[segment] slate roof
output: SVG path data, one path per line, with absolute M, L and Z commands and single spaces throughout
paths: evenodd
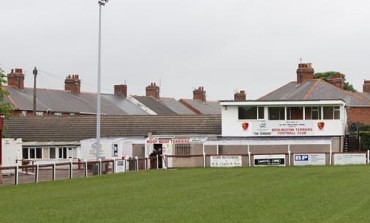
M 256 100 L 266 101 L 283 100 L 333 100 L 335 99 L 340 100 L 344 100 L 348 106 L 370 106 L 370 102 L 369 97 L 367 93 L 355 93 L 343 90 L 335 86 L 320 79 L 315 79 L 302 82 L 301 84 L 297 84 L 297 82 L 291 82 L 281 87 Z
M 160 135 L 221 135 L 221 115 L 188 115 L 164 116 L 142 115 L 122 115 L 120 116 L 101 116 L 101 137 L 147 136 L 149 132 Z M 96 138 L 96 116 L 63 116 L 57 117 L 51 116 L 49 117 L 16 117 L 4 120 L 5 127 L 3 131 L 5 137 L 17 138 L 21 138 L 26 142 L 31 141 L 46 142 L 55 141 L 59 142 L 64 141 L 78 141 L 83 139 Z
M 189 108 L 193 111 L 198 114 L 221 114 L 221 107 L 219 102 L 217 101 L 208 101 L 204 102 L 199 100 L 189 99 L 180 99 L 180 102 Z
M 184 105 L 178 101 L 173 98 L 160 98 L 160 102 L 165 105 L 165 106 L 169 108 L 176 113 L 182 115 L 195 115 L 196 113 L 192 111 Z
M 158 115 L 176 115 L 178 114 L 169 108 L 164 104 L 163 104 L 158 100 L 150 96 L 131 96 L 134 98 L 138 101 L 143 104 Z
M 59 112 L 82 113 L 92 114 L 96 113 L 96 102 L 97 98 L 95 93 L 80 93 L 79 95 L 75 95 L 67 91 L 62 90 L 46 89 L 36 89 L 36 105 L 37 111 L 44 111 L 51 110 L 54 112 Z M 33 110 L 33 88 L 24 88 L 23 90 L 13 87 L 6 86 L 4 87 L 10 94 L 6 96 L 5 101 L 10 102 L 14 109 L 19 110 Z M 101 104 L 101 112 L 103 113 L 115 115 L 126 115 L 128 114 L 114 103 L 102 97 Z
M 122 110 L 129 115 L 148 115 L 148 113 L 146 112 L 138 106 L 136 105 L 126 98 L 117 95 L 111 94 L 102 94 L 101 97 L 113 103 Z

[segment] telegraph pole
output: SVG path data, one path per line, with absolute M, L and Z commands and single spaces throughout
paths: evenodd
M 36 67 L 35 66 L 33 72 L 34 78 L 34 82 L 33 97 L 33 115 L 36 116 L 36 79 L 38 72 L 38 71 Z

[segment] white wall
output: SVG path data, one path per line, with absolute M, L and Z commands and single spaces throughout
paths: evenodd
M 226 137 L 231 136 L 243 137 L 245 136 L 256 137 L 283 136 L 281 137 L 294 136 L 340 136 L 345 134 L 346 114 L 344 108 L 341 106 L 341 119 L 337 120 L 267 120 L 267 114 L 265 114 L 265 120 L 238 120 L 238 106 L 228 105 L 226 106 L 222 106 L 222 136 Z M 324 127 L 320 129 L 318 125 L 319 121 L 324 123 Z M 242 127 L 245 122 L 248 127 L 246 129 Z
M 100 150 L 99 157 L 103 157 L 105 159 L 113 159 L 115 158 L 120 159 L 123 157 L 127 158 L 133 156 L 133 144 L 145 144 L 144 138 L 142 139 L 131 138 L 101 138 L 100 142 L 102 147 Z M 93 144 L 97 143 L 95 139 L 80 140 L 81 145 L 80 150 L 78 154 L 78 158 L 82 160 L 96 160 L 96 148 L 93 148 Z M 113 145 L 117 143 L 118 147 L 117 156 L 114 156 L 113 151 Z
M 2 141 L 2 166 L 14 166 L 18 163 L 16 161 L 18 158 L 18 160 L 22 159 L 22 139 L 18 138 L 17 139 L 9 138 L 3 138 Z

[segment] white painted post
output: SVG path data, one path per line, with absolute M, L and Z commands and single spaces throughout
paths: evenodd
M 88 175 L 88 166 L 87 161 L 85 158 L 84 163 L 85 177 L 89 176 Z
M 330 146 L 329 157 L 329 165 L 332 165 L 332 145 L 330 142 Z
M 39 176 L 39 165 L 37 162 L 36 166 L 35 179 L 35 183 L 38 183 L 39 179 L 38 180 Z
M 163 169 L 168 169 L 167 161 L 167 157 L 166 153 L 163 157 L 163 159 L 162 164 L 163 162 L 162 167 L 166 167 Z
M 102 173 L 102 161 L 100 157 L 99 159 L 99 163 L 98 174 L 101 175 Z
M 205 169 L 206 165 L 206 154 L 207 153 L 203 152 L 203 166 Z
M 147 168 L 148 162 L 148 157 L 145 157 L 145 170 L 149 169 Z
M 290 144 L 288 144 L 288 166 L 291 166 L 291 155 Z
M 216 150 L 216 154 L 219 155 L 219 145 L 217 143 Z
M 368 150 L 367 153 L 367 164 L 369 164 L 370 154 L 370 150 Z
M 250 145 L 247 145 L 248 151 L 248 156 L 249 166 L 250 168 L 252 163 L 251 162 L 251 158 Z
M 203 153 L 203 166 L 205 169 L 206 165 L 206 158 L 205 147 L 203 143 L 202 147 Z

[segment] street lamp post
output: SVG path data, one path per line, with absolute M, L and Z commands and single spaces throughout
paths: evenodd
M 96 160 L 100 159 L 99 158 L 100 143 L 100 139 L 101 133 L 100 135 L 101 125 L 101 22 L 102 6 L 105 6 L 106 3 L 108 3 L 108 0 L 100 0 L 98 1 L 99 7 L 99 20 L 98 49 L 98 71 L 97 90 L 97 108 L 96 127 Z

